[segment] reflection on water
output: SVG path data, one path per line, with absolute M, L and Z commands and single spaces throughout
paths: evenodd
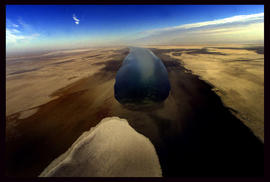
M 166 69 L 161 60 L 156 56 L 149 50 L 144 48 L 131 47 L 130 52 L 123 62 L 121 67 L 118 71 L 116 77 L 116 81 L 114 87 L 115 98 L 122 104 L 149 104 L 154 102 L 160 102 L 164 100 L 168 97 L 170 89 L 170 84 L 168 78 L 168 74 Z

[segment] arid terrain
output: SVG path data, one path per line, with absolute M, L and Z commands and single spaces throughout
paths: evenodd
M 264 141 L 264 50 L 262 46 L 233 45 L 219 46 L 193 46 L 189 47 L 185 46 L 158 46 L 157 49 L 165 49 L 166 54 L 181 61 L 185 68 L 192 71 L 192 73 L 199 76 L 203 80 L 212 85 L 214 90 L 221 98 L 223 102 L 230 110 L 234 114 L 245 123 L 245 125 L 249 127 L 260 140 Z
M 162 60 L 168 72 L 171 89 L 169 96 L 163 103 L 145 108 L 128 108 L 120 104 L 114 97 L 114 86 L 116 74 L 124 58 L 128 55 L 129 51 L 127 47 L 57 51 L 39 55 L 20 57 L 8 57 L 6 61 L 6 165 L 7 169 L 6 174 L 10 176 L 38 176 L 41 172 L 52 161 L 67 150 L 82 133 L 97 125 L 102 118 L 114 116 L 127 119 L 132 127 L 138 132 L 149 138 L 156 148 L 160 162 L 163 176 L 263 176 L 264 106 L 264 60 L 263 47 L 254 47 L 248 48 L 238 45 L 225 46 L 148 46 L 148 48 Z

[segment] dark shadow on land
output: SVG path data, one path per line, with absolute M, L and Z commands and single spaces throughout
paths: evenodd
M 134 103 L 133 104 L 129 103 L 122 104 L 122 107 L 129 110 L 135 111 L 146 112 L 146 113 L 149 112 L 154 111 L 163 107 L 164 106 L 164 102 L 157 102 L 149 101 L 149 103 L 148 104 Z
M 179 104 L 184 105 L 191 105 L 192 111 L 186 115 L 185 121 L 176 121 L 185 123 L 185 129 L 181 132 L 163 136 L 163 142 L 156 148 L 159 156 L 164 176 L 188 176 L 192 177 L 197 176 L 263 176 L 264 172 L 264 146 L 242 122 L 229 112 L 229 109 L 223 106 L 220 98 L 212 91 L 212 87 L 203 81 L 199 80 L 197 76 L 184 72 L 185 68 L 178 64 L 178 61 L 165 55 L 162 55 L 158 49 L 151 49 L 155 54 L 161 58 L 166 66 L 170 76 L 172 72 L 178 72 L 180 78 L 177 86 L 182 88 L 181 97 L 186 97 L 190 98 L 187 103 L 182 103 L 179 97 Z M 160 126 L 161 133 L 166 133 L 169 127 Z M 154 120 L 160 120 L 155 117 Z
M 24 70 L 16 71 L 8 74 L 10 75 L 21 74 L 22 73 L 35 71 L 41 69 L 39 68 L 36 68 L 32 69 Z

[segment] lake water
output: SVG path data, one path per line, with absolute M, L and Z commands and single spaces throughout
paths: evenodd
M 130 52 L 124 60 L 121 67 L 118 71 L 116 77 L 116 81 L 114 87 L 115 98 L 121 103 L 124 104 L 128 103 L 131 104 L 146 104 L 154 102 L 161 102 L 167 98 L 169 94 L 170 90 L 170 85 L 166 68 L 160 59 L 149 50 L 150 49 L 134 47 L 130 47 Z

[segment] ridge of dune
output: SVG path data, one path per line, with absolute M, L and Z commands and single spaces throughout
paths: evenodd
M 39 177 L 64 177 L 68 176 L 85 177 L 157 177 L 161 177 L 162 173 L 158 157 L 155 150 L 154 146 L 148 138 L 137 132 L 128 124 L 127 120 L 116 117 L 108 117 L 103 119 L 102 119 L 100 123 L 93 127 L 88 131 L 83 133 L 72 145 L 67 151 L 49 164 L 40 175 Z

